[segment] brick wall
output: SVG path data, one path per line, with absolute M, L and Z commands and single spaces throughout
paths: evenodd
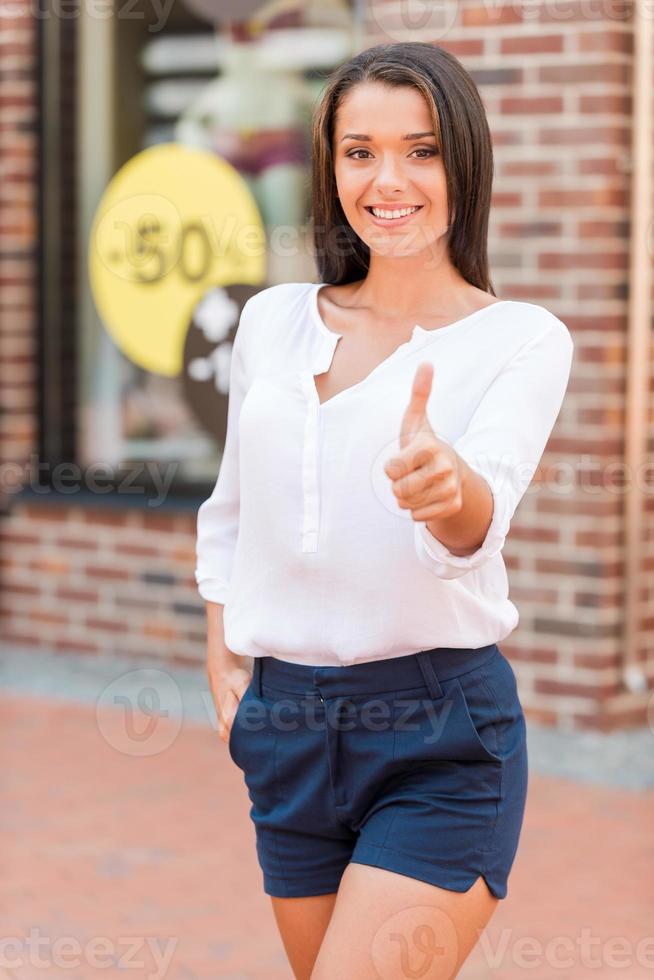
M 124 654 L 186 663 L 202 658 L 206 634 L 204 604 L 198 597 L 194 576 L 195 513 L 161 514 L 139 509 L 100 509 L 76 505 L 29 504 L 16 506 L 2 528 L 2 639 L 32 647 L 93 654 Z
M 36 400 L 37 355 L 35 337 L 37 298 L 35 294 L 37 227 L 37 187 L 35 179 L 38 156 L 37 133 L 37 106 L 35 80 L 36 56 L 36 39 L 35 24 L 29 16 L 3 11 L 0 23 L 0 460 L 4 464 L 24 460 L 35 450 L 37 437 Z M 11 4 L 11 10 L 16 10 L 19 4 Z
M 568 396 L 537 476 L 518 509 L 504 553 L 520 625 L 501 647 L 515 667 L 526 716 L 545 723 L 608 729 L 646 723 L 649 693 L 635 694 L 622 689 L 620 674 L 624 563 L 622 495 L 602 486 L 601 473 L 623 458 L 630 121 L 631 26 L 610 9 L 572 4 L 549 8 L 460 4 L 456 23 L 443 35 L 428 26 L 410 31 L 410 39 L 437 41 L 461 58 L 480 86 L 494 138 L 496 171 L 490 242 L 493 277 L 498 296 L 542 303 L 568 324 L 576 340 L 575 360 Z M 2 630 L 5 641 L 92 654 L 120 652 L 202 661 L 204 656 L 204 612 L 193 582 L 195 513 L 164 513 L 13 500 L 2 522 Z M 3 462 L 25 459 L 35 446 L 34 253 L 36 226 L 34 207 L 35 23 L 26 18 L 0 19 L 3 73 L 0 85 L 0 165 L 3 175 L 0 238 Z M 366 45 L 405 38 L 400 4 L 370 3 Z M 651 679 L 654 669 L 652 591 L 643 578 L 640 658 Z M 580 455 L 587 452 L 594 467 L 591 479 L 579 472 Z

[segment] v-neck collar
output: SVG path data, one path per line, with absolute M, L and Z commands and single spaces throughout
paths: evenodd
M 443 335 L 469 322 L 489 310 L 508 305 L 515 301 L 509 300 L 498 300 L 448 324 L 432 329 L 423 328 L 419 323 L 414 324 L 412 336 L 417 332 L 428 336 Z M 331 284 L 320 282 L 311 284 L 310 299 L 310 308 L 313 321 L 321 332 L 328 337 L 340 339 L 343 335 L 327 327 L 320 313 L 318 306 L 318 293 L 322 287 Z
M 424 328 L 419 323 L 414 324 L 410 338 L 402 343 L 367 374 L 364 378 L 352 385 L 343 389 L 321 403 L 315 385 L 315 375 L 328 371 L 332 363 L 336 347 L 343 334 L 329 329 L 320 314 L 317 297 L 319 290 L 328 283 L 312 283 L 309 299 L 311 317 L 323 339 L 320 362 L 315 370 L 309 369 L 305 372 L 309 388 L 312 392 L 319 409 L 323 409 L 365 385 L 391 362 L 435 340 L 437 336 L 441 336 L 470 321 L 490 309 L 513 302 L 509 300 L 500 300 L 442 327 L 429 330 Z

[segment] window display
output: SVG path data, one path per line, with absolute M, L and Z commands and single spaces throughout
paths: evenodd
M 96 462 L 99 438 L 104 462 L 117 469 L 138 468 L 144 461 L 176 469 L 172 487 L 181 492 L 214 482 L 225 438 L 231 345 L 243 305 L 252 293 L 281 281 L 313 281 L 316 276 L 310 229 L 310 127 L 312 111 L 328 72 L 353 52 L 360 15 L 347 1 L 255 4 L 248 22 L 222 22 L 219 16 L 202 31 L 177 8 L 174 22 L 137 44 L 142 91 L 134 93 L 135 73 L 115 74 L 116 102 L 123 115 L 113 121 L 123 140 L 123 164 L 115 169 L 96 206 L 87 251 L 89 283 L 100 331 L 109 336 L 83 346 L 85 438 L 81 440 L 81 464 Z M 220 4 L 191 0 L 189 11 L 208 20 Z

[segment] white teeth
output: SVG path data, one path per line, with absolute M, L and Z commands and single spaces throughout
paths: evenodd
M 377 217 L 389 219 L 402 217 L 415 212 L 419 209 L 419 205 L 412 208 L 408 208 L 399 210 L 382 210 L 375 208 L 371 208 L 372 213 Z

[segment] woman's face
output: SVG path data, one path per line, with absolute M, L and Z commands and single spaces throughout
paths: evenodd
M 426 101 L 418 90 L 410 86 L 392 87 L 376 82 L 356 84 L 348 91 L 336 113 L 333 151 L 337 192 L 348 223 L 373 252 L 389 256 L 418 254 L 440 239 L 448 230 L 445 172 L 435 135 L 418 135 L 433 133 L 433 127 Z M 404 217 L 375 217 L 371 211 L 372 205 L 388 212 L 417 205 L 418 210 Z

